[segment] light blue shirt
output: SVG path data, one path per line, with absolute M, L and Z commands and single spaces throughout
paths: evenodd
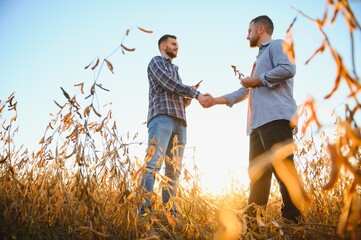
M 296 72 L 296 66 L 291 63 L 286 53 L 284 53 L 283 48 L 284 40 L 271 40 L 261 44 L 257 58 L 257 63 L 255 69 L 254 76 L 258 76 L 264 85 L 253 88 L 251 96 L 252 96 L 251 125 L 246 127 L 250 130 L 255 129 L 265 124 L 275 120 L 291 120 L 296 111 L 297 107 L 293 95 L 294 76 Z M 227 105 L 231 107 L 236 103 L 240 102 L 248 98 L 249 90 L 243 87 L 234 92 L 224 95 L 227 101 Z

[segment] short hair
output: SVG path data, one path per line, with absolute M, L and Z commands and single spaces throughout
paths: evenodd
M 260 23 L 265 26 L 266 30 L 266 32 L 270 35 L 272 35 L 274 28 L 274 26 L 272 20 L 266 15 L 262 15 L 257 17 L 250 21 L 252 22 L 249 23 Z
M 177 37 L 173 35 L 167 34 L 163 35 L 158 41 L 158 46 L 159 48 L 161 43 L 169 38 L 177 39 Z

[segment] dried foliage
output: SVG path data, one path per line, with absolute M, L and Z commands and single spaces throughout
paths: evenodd
M 355 117 L 360 113 L 360 104 L 358 99 L 361 94 L 361 85 L 356 70 L 354 40 L 354 35 L 356 31 L 361 32 L 361 27 L 351 9 L 347 0 L 334 1 L 330 0 L 323 16 L 322 19 L 313 19 L 302 12 L 296 9 L 298 13 L 315 24 L 323 38 L 321 45 L 306 62 L 308 65 L 316 55 L 321 54 L 328 50 L 331 54 L 336 65 L 337 71 L 336 77 L 334 81 L 334 86 L 330 93 L 325 96 L 325 99 L 330 99 L 339 88 L 341 81 L 345 82 L 349 90 L 348 100 L 351 104 L 346 104 L 345 109 L 345 117 L 338 116 L 335 125 L 335 141 L 333 142 L 327 139 L 325 146 L 321 149 L 329 153 L 328 161 L 331 165 L 330 173 L 326 175 L 327 182 L 322 186 L 318 186 L 324 190 L 329 197 L 333 194 L 329 192 L 335 189 L 339 189 L 337 182 L 344 176 L 347 180 L 343 180 L 343 205 L 337 228 L 337 234 L 344 239 L 349 233 L 352 239 L 359 239 L 361 235 L 359 231 L 359 226 L 361 222 L 361 214 L 360 193 L 356 190 L 361 183 L 360 179 L 361 173 L 361 150 L 361 137 L 360 118 Z M 324 29 L 327 24 L 332 25 L 338 15 L 342 15 L 346 24 L 349 28 L 351 44 L 352 59 L 352 71 L 347 67 L 338 51 L 334 48 Z M 316 123 L 319 130 L 323 128 L 317 117 L 317 113 L 313 98 L 305 103 L 303 107 L 310 114 L 301 131 L 305 133 L 308 126 L 312 123 Z M 333 15 L 330 20 L 328 16 L 328 9 L 332 9 Z M 320 160 L 323 164 L 325 159 L 323 156 Z
M 345 106 L 345 117 L 338 116 L 335 125 L 335 141 L 331 140 L 322 133 L 323 126 L 318 119 L 316 102 L 311 98 L 300 107 L 300 114 L 306 117 L 300 138 L 294 144 L 286 143 L 275 147 L 250 168 L 250 176 L 256 178 L 267 164 L 273 164 L 278 174 L 285 182 L 294 202 L 303 211 L 303 218 L 299 224 L 289 223 L 280 216 L 281 200 L 275 184 L 267 209 L 258 208 L 256 217 L 247 217 L 247 190 L 233 183 L 230 192 L 219 196 L 204 195 L 199 186 L 198 170 L 195 163 L 192 170 L 183 168 L 183 186 L 179 187 L 177 199 L 172 199 L 172 204 L 176 204 L 179 211 L 178 219 L 174 218 L 160 202 L 157 192 L 146 194 L 152 200 L 154 212 L 145 216 L 139 216 L 139 204 L 145 197 L 138 187 L 138 180 L 144 174 L 145 162 L 130 156 L 129 145 L 134 143 L 136 136 L 122 136 L 112 115 L 111 103 L 99 108 L 95 101 L 98 91 L 110 91 L 97 81 L 105 62 L 111 73 L 115 73 L 110 57 L 120 49 L 123 53 L 136 50 L 124 46 L 124 40 L 133 28 L 127 30 L 118 48 L 101 61 L 98 56 L 84 68 L 95 72 L 91 86 L 83 82 L 74 85 L 79 94 L 72 96 L 66 88 L 60 87 L 65 99 L 59 103 L 54 100 L 57 109 L 39 142 L 39 150 L 30 153 L 24 146 L 18 147 L 13 140 L 17 133 L 17 103 L 15 94 L 11 94 L 5 101 L 0 100 L 0 116 L 1 120 L 0 137 L 0 239 L 321 239 L 360 239 L 361 205 L 360 191 L 361 175 L 361 132 L 357 116 L 360 112 L 360 85 L 353 58 L 353 70 L 349 72 L 337 50 L 333 48 L 322 27 L 335 21 L 337 15 L 342 14 L 349 27 L 350 35 L 353 42 L 353 33 L 361 29 L 347 1 L 328 1 L 328 7 L 334 11 L 330 20 L 327 10 L 321 19 L 312 19 L 300 11 L 296 11 L 314 23 L 324 38 L 320 46 L 305 63 L 310 64 L 315 55 L 330 51 L 338 69 L 333 90 L 324 98 L 329 99 L 336 92 L 341 81 L 345 81 L 350 90 L 349 99 L 355 102 Z M 295 17 L 287 32 L 287 38 L 292 41 L 285 50 L 295 58 L 292 29 L 297 22 Z M 320 139 L 315 139 L 312 132 L 307 138 L 308 131 L 314 123 L 321 132 Z M 284 159 L 293 151 L 296 157 L 296 167 Z M 158 172 L 157 179 L 159 186 L 167 186 L 167 179 Z M 242 77 L 236 66 L 232 66 L 235 74 Z M 140 31 L 147 33 L 151 31 L 136 27 Z M 150 153 L 155 149 L 149 148 Z

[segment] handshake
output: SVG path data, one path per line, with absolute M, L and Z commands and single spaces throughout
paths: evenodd
M 212 95 L 208 93 L 204 94 L 200 93 L 197 99 L 204 109 L 205 108 L 209 108 L 215 105 L 215 99 Z M 200 84 L 203 80 L 202 80 L 199 82 L 194 86 L 191 87 L 196 90 L 199 88 Z
M 198 99 L 197 99 L 199 103 L 200 103 L 203 108 L 209 108 L 215 105 L 215 99 L 211 94 L 207 93 L 205 94 L 199 94 Z

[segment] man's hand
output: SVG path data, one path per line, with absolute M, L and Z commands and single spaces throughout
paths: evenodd
M 215 105 L 214 98 L 211 94 L 207 93 L 203 95 L 209 99 L 201 104 L 203 108 L 209 108 Z
M 199 103 L 203 106 L 201 107 L 208 108 L 214 105 L 213 103 L 214 99 L 212 95 L 207 93 L 205 94 L 200 94 L 198 97 L 198 99 Z
M 248 88 L 253 88 L 257 86 L 262 85 L 262 83 L 260 79 L 258 78 L 260 77 L 244 77 L 246 78 L 241 78 L 241 83 L 243 87 Z

